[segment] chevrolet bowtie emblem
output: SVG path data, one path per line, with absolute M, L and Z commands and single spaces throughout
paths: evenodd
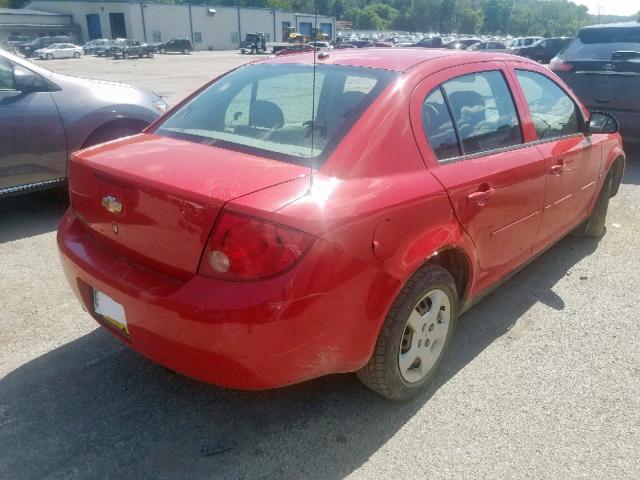
M 123 204 L 114 197 L 110 196 L 105 196 L 102 200 L 102 205 L 108 212 L 112 213 L 117 214 L 121 213 Z

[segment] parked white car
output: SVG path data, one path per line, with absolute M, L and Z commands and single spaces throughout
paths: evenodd
M 530 37 L 525 37 L 515 38 L 510 41 L 507 45 L 507 49 L 516 49 L 532 45 L 532 44 L 544 37 L 532 36 Z
M 80 58 L 84 53 L 83 49 L 82 47 L 67 43 L 57 43 L 36 51 L 35 54 L 38 58 L 48 60 L 62 58 Z

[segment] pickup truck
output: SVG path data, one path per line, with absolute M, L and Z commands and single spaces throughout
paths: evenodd
M 111 55 L 116 59 L 121 58 L 127 59 L 133 57 L 145 57 L 152 58 L 156 51 L 156 47 L 152 45 L 144 44 L 134 40 L 124 40 L 113 45 L 110 50 Z

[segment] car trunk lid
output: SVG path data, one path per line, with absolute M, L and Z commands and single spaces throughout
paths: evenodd
M 201 144 L 147 134 L 143 134 L 85 150 L 73 155 L 68 176 L 72 210 L 84 224 L 88 235 L 118 254 L 155 271 L 178 278 L 187 278 L 196 272 L 202 252 L 218 213 L 226 202 L 260 190 L 308 174 L 308 169 L 295 165 Z

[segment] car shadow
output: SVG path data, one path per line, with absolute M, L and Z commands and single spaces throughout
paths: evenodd
M 501 335 L 518 335 L 509 331 L 537 301 L 562 310 L 565 303 L 551 289 L 576 263 L 593 252 L 598 242 L 567 237 L 466 313 L 462 318 L 448 357 L 429 388 L 421 396 L 405 403 L 392 403 L 363 388 L 353 375 L 334 375 L 278 390 L 258 392 L 231 391 L 188 379 L 154 364 L 126 348 L 101 328 L 28 362 L 0 379 L 0 478 L 24 479 L 41 478 L 274 478 L 342 478 L 362 465 L 407 423 L 420 410 L 428 409 L 432 395 Z
M 66 189 L 58 188 L 4 198 L 0 198 L 0 244 L 50 232 L 56 230 L 61 219 L 69 204 Z

